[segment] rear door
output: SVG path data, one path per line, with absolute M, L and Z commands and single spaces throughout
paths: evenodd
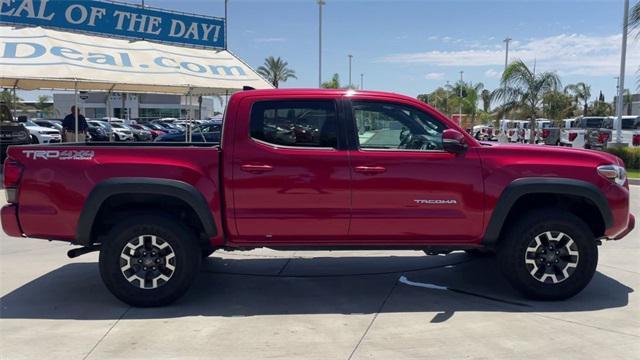
M 338 242 L 347 235 L 350 215 L 350 173 L 348 153 L 343 144 L 345 133 L 339 124 L 339 102 L 332 96 L 289 98 L 285 101 L 276 98 L 264 97 L 243 99 L 235 126 L 233 166 L 233 215 L 235 219 L 237 241 L 271 243 Z
M 357 149 L 351 152 L 352 179 L 352 217 L 350 229 L 350 240 L 359 241 L 405 244 L 415 243 L 424 244 L 458 243 L 476 241 L 481 235 L 483 219 L 483 187 L 480 161 L 473 147 L 458 155 L 443 151 L 441 134 L 448 125 L 424 109 L 391 99 L 386 100 L 353 97 L 351 102 L 356 134 L 355 138 Z

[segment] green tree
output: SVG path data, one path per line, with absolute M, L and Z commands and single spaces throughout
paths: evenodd
M 444 114 L 449 115 L 452 113 L 452 102 L 451 100 L 453 96 L 452 92 L 446 87 L 440 87 L 435 90 L 427 95 L 427 103 L 434 107 Z
M 340 87 L 340 85 L 339 74 L 335 73 L 331 79 L 331 80 L 324 82 L 321 85 L 322 88 L 329 89 L 339 89 Z
M 9 109 L 13 109 L 14 107 L 14 101 L 16 104 L 16 108 L 18 109 L 22 109 L 24 108 L 24 104 L 22 103 L 23 99 L 22 99 L 16 95 L 17 96 L 14 96 L 13 91 L 8 89 L 4 89 L 0 94 L 0 104 L 2 104 L 6 105 Z
M 505 102 L 505 108 L 522 110 L 529 117 L 530 125 L 530 129 L 535 129 L 535 120 L 538 114 L 545 93 L 552 91 L 557 91 L 561 84 L 559 77 L 555 72 L 544 72 L 538 73 L 531 71 L 525 63 L 521 60 L 516 60 L 509 64 L 507 68 L 504 72 L 501 79 L 501 87 L 495 90 L 491 96 L 496 100 Z M 535 131 L 530 131 L 530 143 L 534 143 L 535 137 Z
M 573 103 L 573 97 L 562 92 L 558 91 L 550 91 L 545 93 L 543 97 L 543 113 L 544 117 L 550 119 L 555 120 L 559 120 L 567 118 L 571 116 L 574 108 Z
M 288 68 L 288 63 L 279 57 L 275 58 L 272 56 L 268 56 L 270 57 L 266 58 L 263 66 L 258 67 L 257 72 L 271 83 L 274 87 L 278 88 L 280 83 L 281 82 L 285 82 L 289 79 L 297 79 L 297 77 L 294 70 Z
M 582 102 L 583 104 L 583 116 L 586 116 L 588 111 L 588 102 L 591 96 L 591 87 L 583 82 L 579 82 L 579 83 L 567 85 L 564 90 L 565 94 L 572 95 L 577 103 Z
M 34 105 L 35 108 L 44 114 L 48 115 L 51 114 L 52 110 L 52 104 L 50 103 L 51 97 L 47 95 L 40 95 Z

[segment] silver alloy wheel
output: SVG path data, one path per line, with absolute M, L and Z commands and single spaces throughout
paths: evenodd
M 530 275 L 539 281 L 545 283 L 556 284 L 564 281 L 571 276 L 577 267 L 579 260 L 579 253 L 577 245 L 570 236 L 562 232 L 554 231 L 547 231 L 534 237 L 527 247 L 525 254 L 525 262 Z
M 173 249 L 168 242 L 155 235 L 142 235 L 128 241 L 121 252 L 120 261 L 120 268 L 123 275 L 130 284 L 142 289 L 155 289 L 165 284 L 173 275 L 175 271 L 175 254 Z

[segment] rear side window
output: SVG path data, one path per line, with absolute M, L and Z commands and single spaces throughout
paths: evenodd
M 251 113 L 250 134 L 252 138 L 276 145 L 300 147 L 312 147 L 337 148 L 337 115 L 336 106 L 333 101 L 265 101 L 253 104 Z

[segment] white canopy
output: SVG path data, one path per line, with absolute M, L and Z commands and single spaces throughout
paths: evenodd
M 230 93 L 248 86 L 258 89 L 273 88 L 270 84 L 247 65 L 227 50 L 212 50 L 174 46 L 143 41 L 133 41 L 100 37 L 52 30 L 38 27 L 20 28 L 9 26 L 0 26 L 0 86 L 27 90 L 42 89 L 73 89 L 93 91 L 206 95 Z

